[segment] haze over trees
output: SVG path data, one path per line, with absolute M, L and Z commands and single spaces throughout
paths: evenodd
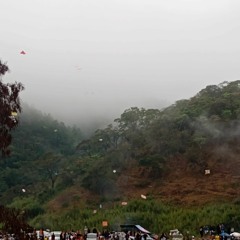
M 98 130 L 89 142 L 84 141 L 77 147 L 87 154 L 99 154 L 103 157 L 104 165 L 106 165 L 109 158 L 114 159 L 110 164 L 114 167 L 121 166 L 125 160 L 128 164 L 132 163 L 148 167 L 150 171 L 149 176 L 155 179 L 161 178 L 166 169 L 168 159 L 174 156 L 180 155 L 186 159 L 190 167 L 198 172 L 202 172 L 208 166 L 208 162 L 209 147 L 213 145 L 217 147 L 225 146 L 229 146 L 232 141 L 240 141 L 237 133 L 239 126 L 240 110 L 240 101 L 238 97 L 240 93 L 240 81 L 230 82 L 226 82 L 222 83 L 217 86 L 208 86 L 202 90 L 195 96 L 188 100 L 179 100 L 174 104 L 162 110 L 152 109 L 147 110 L 142 108 L 133 107 L 124 111 L 120 118 L 116 119 L 114 125 L 110 124 L 107 128 Z M 101 143 L 98 139 L 102 139 Z
M 51 188 L 55 188 L 63 175 L 63 169 L 70 169 L 72 164 L 71 177 L 81 185 L 99 194 L 110 193 L 109 189 L 117 189 L 115 180 L 116 176 L 111 174 L 114 169 L 118 172 L 122 172 L 129 167 L 140 166 L 145 168 L 145 177 L 150 179 L 159 180 L 169 172 L 168 163 L 172 157 L 180 156 L 188 161 L 188 166 L 196 173 L 202 173 L 208 166 L 209 147 L 213 145 L 217 147 L 230 146 L 230 142 L 239 140 L 236 130 L 238 128 L 240 103 L 237 97 L 240 93 L 238 81 L 227 83 L 227 82 L 214 86 L 208 86 L 189 100 L 179 100 L 173 105 L 161 110 L 157 109 L 148 109 L 133 107 L 124 111 L 114 122 L 104 129 L 98 129 L 89 139 L 84 139 L 80 129 L 73 127 L 67 127 L 62 123 L 55 120 L 49 115 L 45 115 L 26 106 L 22 116 L 21 124 L 14 134 L 14 142 L 12 148 L 12 155 L 6 166 L 15 168 L 38 165 L 33 171 L 39 170 L 39 177 L 44 172 L 45 179 L 49 179 Z M 15 173 L 11 181 L 4 180 L 5 184 L 13 186 L 18 182 L 19 173 Z M 28 174 L 25 178 L 30 180 L 32 174 Z M 23 180 L 26 173 L 22 173 Z M 71 156 L 71 161 L 67 159 Z
M 0 201 L 12 207 L 25 209 L 32 224 L 42 222 L 47 226 L 58 222 L 58 218 L 66 219 L 67 215 L 72 217 L 68 222 L 72 226 L 76 224 L 76 219 L 84 219 L 96 227 L 101 221 L 102 214 L 92 215 L 92 210 L 97 209 L 100 204 L 113 206 L 126 199 L 129 203 L 125 210 L 116 208 L 117 213 L 112 212 L 106 208 L 105 214 L 109 213 L 109 217 L 113 222 L 124 221 L 126 215 L 134 221 L 152 229 L 158 230 L 158 223 L 163 220 L 150 216 L 153 212 L 143 214 L 143 209 L 163 213 L 161 202 L 188 206 L 192 204 L 202 206 L 208 203 L 218 204 L 219 200 L 234 204 L 238 202 L 239 183 L 240 175 L 236 168 L 240 163 L 238 159 L 240 138 L 239 139 L 240 99 L 240 81 L 234 81 L 208 86 L 190 99 L 180 100 L 165 109 L 147 109 L 135 107 L 126 110 L 112 123 L 105 128 L 99 129 L 89 138 L 84 137 L 80 129 L 66 126 L 49 115 L 45 115 L 38 111 L 26 106 L 21 114 L 21 121 L 17 129 L 13 132 L 12 153 L 8 161 L 0 163 L 1 168 L 0 181 Z M 229 211 L 225 215 L 221 213 L 221 222 L 230 221 L 237 225 Z M 143 191 L 150 202 L 141 202 L 138 198 Z M 192 219 L 189 225 L 200 224 L 193 221 L 201 217 L 192 217 L 188 215 L 187 219 Z M 211 175 L 205 179 L 204 169 L 211 169 Z M 217 218 L 211 220 L 214 224 L 219 222 Z M 218 214 L 214 207 L 214 216 Z

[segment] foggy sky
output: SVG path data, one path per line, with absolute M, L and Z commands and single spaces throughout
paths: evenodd
M 0 58 L 3 62 L 7 62 L 11 72 L 3 78 L 3 82 L 23 82 L 25 89 L 20 96 L 22 101 L 65 122 L 75 123 L 117 118 L 125 110 L 131 107 L 160 108 L 172 104 L 177 100 L 190 98 L 208 85 L 218 84 L 224 81 L 234 81 L 240 78 L 240 14 L 240 0 L 19 0 L 0 1 Z M 23 49 L 27 54 L 21 55 Z

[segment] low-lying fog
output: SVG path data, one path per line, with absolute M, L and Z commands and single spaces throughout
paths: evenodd
M 169 105 L 180 99 L 190 98 L 208 85 L 218 84 L 224 81 L 233 81 L 239 79 L 240 33 L 239 29 L 240 21 L 239 9 L 240 1 L 236 0 L 210 0 L 206 1 L 198 0 L 174 0 L 170 1 L 156 0 L 60 0 L 27 0 L 15 1 L 2 1 L 0 18 L 1 24 L 0 57 L 3 62 L 7 62 L 11 72 L 2 78 L 4 82 L 21 82 L 25 85 L 25 89 L 21 94 L 22 101 L 68 124 L 75 124 L 83 126 L 97 122 L 105 124 L 110 123 L 125 110 L 133 106 L 148 108 L 161 108 Z

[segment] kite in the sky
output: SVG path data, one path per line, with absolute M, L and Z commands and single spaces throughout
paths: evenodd
M 21 51 L 20 54 L 25 55 L 27 53 L 25 51 Z
M 83 69 L 79 66 L 77 65 L 74 67 L 78 70 L 82 70 Z
M 147 197 L 145 195 L 141 194 L 141 198 L 146 199 Z

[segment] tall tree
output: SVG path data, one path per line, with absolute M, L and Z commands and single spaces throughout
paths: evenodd
M 2 76 L 6 74 L 5 73 L 9 71 L 9 70 L 8 66 L 0 61 L 0 150 L 2 154 L 3 157 L 9 155 L 10 153 L 9 144 L 10 146 L 12 138 L 11 135 L 11 130 L 15 128 L 18 124 L 18 118 L 16 117 L 19 112 L 21 112 L 21 106 L 19 96 L 20 91 L 24 90 L 24 88 L 22 84 L 17 82 L 13 83 L 8 83 L 4 84 L 2 81 Z

